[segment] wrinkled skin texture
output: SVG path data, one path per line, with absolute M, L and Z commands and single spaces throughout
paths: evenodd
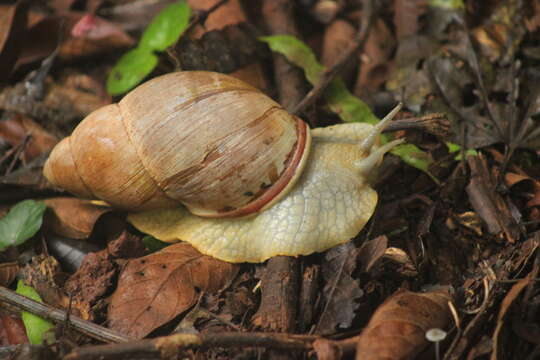
M 229 262 L 261 262 L 273 256 L 282 255 L 297 256 L 320 252 L 347 241 L 356 235 L 362 229 L 373 213 L 377 202 L 377 194 L 369 185 L 364 172 L 358 171 L 357 162 L 368 155 L 361 150 L 359 144 L 374 129 L 371 125 L 359 123 L 338 125 L 312 131 L 313 141 L 311 154 L 305 169 L 298 182 L 287 196 L 270 208 L 258 214 L 246 218 L 226 219 L 215 219 L 201 218 L 191 214 L 185 208 L 144 212 L 130 215 L 129 219 L 138 229 L 163 241 L 171 242 L 181 240 L 187 241 L 203 253 Z M 370 171 L 369 178 L 374 174 Z

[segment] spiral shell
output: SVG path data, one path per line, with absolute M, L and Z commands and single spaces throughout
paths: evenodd
M 210 72 L 195 71 L 173 73 L 152 79 L 133 90 L 118 103 L 108 105 L 89 114 L 72 133 L 55 147 L 44 167 L 44 173 L 50 182 L 82 197 L 102 199 L 116 207 L 132 210 L 142 210 L 178 207 L 181 203 L 194 214 L 207 217 L 231 217 L 248 215 L 262 210 L 279 200 L 296 182 L 306 162 L 310 146 L 309 128 L 304 122 L 288 113 L 278 104 L 258 90 L 230 76 Z

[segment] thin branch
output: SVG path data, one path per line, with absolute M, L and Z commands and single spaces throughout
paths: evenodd
M 18 294 L 0 285 L 0 306 L 10 305 L 20 310 L 24 310 L 59 324 L 65 324 L 68 318 L 67 312 L 60 310 Z M 94 339 L 101 341 L 110 343 L 121 342 L 125 342 L 131 339 L 113 330 L 105 328 L 70 314 L 68 322 L 72 328 Z
M 108 359 L 133 358 L 136 354 L 138 356 L 145 355 L 145 358 L 176 358 L 183 351 L 189 349 L 205 349 L 219 347 L 223 348 L 240 347 L 259 347 L 286 350 L 311 350 L 313 342 L 320 338 L 316 336 L 305 335 L 266 333 L 256 332 L 248 333 L 226 332 L 198 334 L 176 334 L 167 336 L 124 343 L 81 347 L 74 350 L 63 358 L 67 360 Z
M 342 71 L 345 66 L 351 59 L 355 55 L 362 51 L 367 40 L 374 20 L 376 11 L 375 10 L 373 0 L 365 0 L 363 3 L 361 23 L 360 24 L 360 28 L 352 44 L 343 54 L 333 66 L 324 72 L 318 84 L 293 108 L 292 113 L 294 114 L 298 114 L 302 112 L 316 101 L 336 76 Z
M 448 136 L 450 132 L 450 124 L 446 114 L 440 113 L 433 113 L 422 116 L 406 118 L 392 121 L 388 125 L 382 132 L 390 132 L 404 130 L 421 130 L 435 135 L 444 138 Z

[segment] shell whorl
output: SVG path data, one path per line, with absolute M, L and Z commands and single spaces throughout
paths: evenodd
M 103 199 L 115 206 L 132 210 L 175 207 L 182 203 L 195 214 L 210 217 L 244 216 L 261 210 L 282 196 L 298 178 L 309 152 L 309 129 L 302 121 L 289 114 L 276 103 L 256 89 L 232 77 L 210 72 L 177 72 L 153 79 L 130 92 L 117 104 L 111 104 L 90 114 L 65 142 L 70 145 L 55 148 L 43 171 L 51 182 L 78 195 Z M 68 162 L 73 165 L 71 170 L 60 164 Z M 59 176 L 67 171 L 72 173 L 67 176 Z M 70 157 L 73 161 L 63 160 Z

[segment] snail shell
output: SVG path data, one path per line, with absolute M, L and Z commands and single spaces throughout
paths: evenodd
M 44 173 L 50 182 L 82 197 L 103 199 L 115 207 L 137 210 L 177 207 L 184 204 L 193 214 L 206 217 L 234 217 L 248 215 L 265 209 L 282 198 L 298 179 L 306 162 L 310 146 L 309 128 L 302 120 L 288 113 L 278 104 L 258 90 L 232 77 L 217 73 L 198 71 L 173 73 L 152 79 L 133 90 L 118 103 L 108 105 L 91 113 L 77 127 L 71 136 L 64 139 L 55 147 L 44 167 Z

